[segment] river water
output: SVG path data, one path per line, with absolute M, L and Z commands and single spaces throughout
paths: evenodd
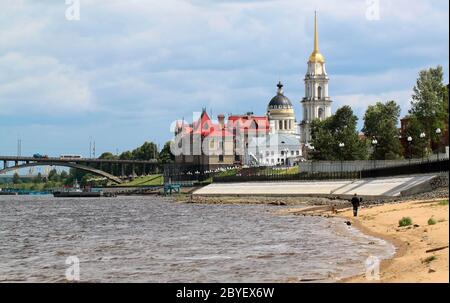
M 70 256 L 76 256 L 80 262 L 80 281 L 85 282 L 297 282 L 303 280 L 315 280 L 329 282 L 345 277 L 365 272 L 365 260 L 372 255 L 383 259 L 393 255 L 394 247 L 385 241 L 364 235 L 357 230 L 346 226 L 341 219 L 329 219 L 316 217 L 279 216 L 273 213 L 281 207 L 257 205 L 208 205 L 176 203 L 168 199 L 156 197 L 127 197 L 92 199 L 58 199 L 48 196 L 0 196 L 0 282 L 15 281 L 38 282 L 66 282 L 66 259 Z

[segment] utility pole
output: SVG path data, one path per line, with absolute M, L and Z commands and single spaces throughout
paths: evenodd
M 96 156 L 95 153 L 96 155 L 96 144 L 94 140 L 93 145 L 93 158 L 97 157 Z
M 17 145 L 17 157 L 21 157 L 21 140 L 22 139 L 18 138 Z

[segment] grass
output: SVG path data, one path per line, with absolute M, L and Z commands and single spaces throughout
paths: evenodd
M 439 202 L 438 205 L 443 206 L 448 206 L 449 204 L 449 200 L 443 200 Z
M 435 256 L 431 256 L 429 257 L 428 257 L 421 262 L 423 263 L 427 263 L 427 264 L 432 262 L 433 261 L 437 259 L 437 257 Z
M 403 227 L 412 225 L 412 219 L 409 217 L 404 217 L 400 220 L 399 221 L 399 227 Z
M 164 180 L 163 176 L 160 174 L 153 174 L 155 175 L 151 175 L 143 177 L 138 177 L 131 181 L 120 184 L 119 186 L 158 186 L 163 184 Z
M 437 222 L 434 218 L 430 218 L 428 221 L 428 225 L 433 225 L 437 224 Z

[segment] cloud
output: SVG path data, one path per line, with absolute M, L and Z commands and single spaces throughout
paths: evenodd
M 330 92 L 335 107 L 349 103 L 359 112 L 372 102 L 391 99 L 398 101 L 406 112 L 410 93 L 420 69 L 442 64 L 448 76 L 448 2 L 439 0 L 380 0 L 380 21 L 366 21 L 367 3 L 363 0 L 329 1 L 270 0 L 264 1 L 146 0 L 81 0 L 81 20 L 77 22 L 66 21 L 64 0 L 45 1 L 3 0 L 0 15 L 0 97 L 0 121 L 1 135 L 6 137 L 19 124 L 24 129 L 40 125 L 60 126 L 62 133 L 71 133 L 71 141 L 82 142 L 81 134 L 69 132 L 81 122 L 92 135 L 105 138 L 115 133 L 104 149 L 137 145 L 147 136 L 162 141 L 170 137 L 168 127 L 173 120 L 186 117 L 206 106 L 216 113 L 237 113 L 249 111 L 264 115 L 268 101 L 275 93 L 275 84 L 280 79 L 284 81 L 286 93 L 296 106 L 297 120 L 301 119 L 300 100 L 304 94 L 303 83 L 307 59 L 312 49 L 313 31 L 313 11 L 317 9 L 319 14 L 320 47 L 327 60 L 327 68 L 330 75 Z
M 88 110 L 95 110 L 91 98 L 91 92 L 86 82 L 75 69 L 63 64 L 52 58 L 44 57 L 30 57 L 15 53 L 9 53 L 0 57 L 0 69 L 2 72 L 0 75 L 0 106 L 2 109 L 0 115 L 9 115 L 20 112 L 24 112 L 24 114 L 37 113 L 52 115 L 63 113 L 71 113 L 82 112 Z

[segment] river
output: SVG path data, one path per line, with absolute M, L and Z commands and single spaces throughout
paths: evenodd
M 331 282 L 341 278 L 365 272 L 364 262 L 370 255 L 385 259 L 393 255 L 394 247 L 385 241 L 367 236 L 355 229 L 345 225 L 343 219 L 312 217 L 282 216 L 273 214 L 280 207 L 259 205 L 213 205 L 178 203 L 165 198 L 151 196 L 90 199 L 57 199 L 50 196 L 0 196 L 0 282 L 65 282 L 66 260 L 69 256 L 76 256 L 80 262 L 80 282 L 297 282 L 304 280 Z

